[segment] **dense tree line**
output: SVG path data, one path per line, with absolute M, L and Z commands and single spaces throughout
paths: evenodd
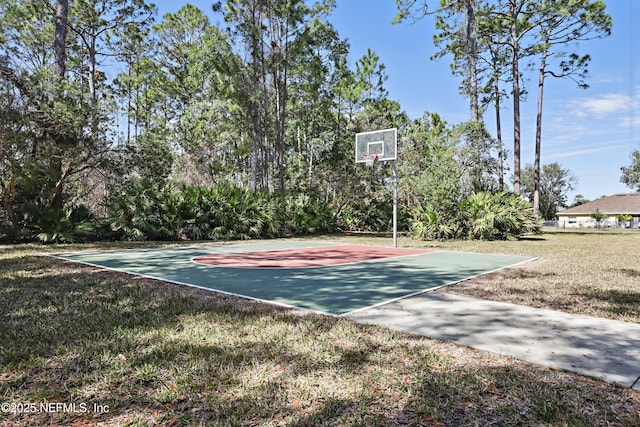
M 349 46 L 327 19 L 336 0 L 310 2 L 302 0 L 230 0 L 212 5 L 222 24 L 213 25 L 207 14 L 190 4 L 158 19 L 154 6 L 142 0 L 0 1 L 0 94 L 5 101 L 0 106 L 0 240 L 70 241 L 85 238 L 158 239 L 199 238 L 221 239 L 266 237 L 342 229 L 389 230 L 391 221 L 391 166 L 382 164 L 370 169 L 353 163 L 353 135 L 358 132 L 395 127 L 399 129 L 400 227 L 424 238 L 507 238 L 535 228 L 534 212 L 516 196 L 505 193 L 503 144 L 489 135 L 481 121 L 481 102 L 473 100 L 471 121 L 451 126 L 433 112 L 411 121 L 398 103 L 387 98 L 385 65 L 374 51 L 369 50 L 351 66 L 348 59 Z M 460 2 L 467 7 L 447 10 L 440 20 L 444 40 L 458 40 L 454 30 L 458 10 L 467 14 L 465 44 L 464 57 L 474 59 L 465 69 L 467 93 L 486 93 L 499 112 L 500 81 L 508 80 L 504 38 L 508 36 L 507 17 L 498 13 L 513 2 Z M 526 16 L 526 22 L 549 26 L 563 16 L 563 23 L 579 9 L 549 11 L 548 17 L 539 10 Z M 537 55 L 554 45 L 551 39 L 523 48 L 510 48 L 519 55 Z M 480 57 L 469 44 L 483 43 L 496 57 Z M 560 65 L 567 74 L 575 64 L 569 61 Z M 551 74 L 544 65 L 540 73 Z
M 453 56 L 453 73 L 464 77 L 460 89 L 470 99 L 470 115 L 472 120 L 480 120 L 484 108 L 495 107 L 497 140 L 502 142 L 500 104 L 508 94 L 513 100 L 513 191 L 516 195 L 524 194 L 521 187 L 521 122 L 520 103 L 524 92 L 522 61 L 537 74 L 537 101 L 535 151 L 533 170 L 533 185 L 530 196 L 535 216 L 540 215 L 542 125 L 544 85 L 547 77 L 571 79 L 579 88 L 588 89 L 586 81 L 591 55 L 579 53 L 580 42 L 610 35 L 613 23 L 610 15 L 605 12 L 605 2 L 598 0 L 576 0 L 566 1 L 544 0 L 442 0 L 432 13 L 427 0 L 396 0 L 398 12 L 393 22 L 399 23 L 407 19 L 417 20 L 431 13 L 436 14 L 436 27 L 438 31 L 434 37 L 435 44 L 441 48 L 434 57 Z M 502 89 L 505 84 L 510 88 L 510 93 Z M 504 158 L 501 150 L 499 160 Z

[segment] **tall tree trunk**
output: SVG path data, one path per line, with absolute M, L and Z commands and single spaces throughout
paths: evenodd
M 252 144 L 252 150 L 253 154 L 251 159 L 252 181 L 252 191 L 258 191 L 258 175 L 259 153 L 259 136 L 258 131 L 259 121 L 257 115 L 257 110 L 256 103 L 252 102 L 251 120 L 252 124 L 251 132 Z
M 270 18 L 271 54 L 272 74 L 275 106 L 274 110 L 275 138 L 275 165 L 277 173 L 277 188 L 283 192 L 285 188 L 285 135 L 287 92 L 287 71 L 288 49 L 288 17 L 281 19 L 275 11 L 271 10 Z
M 495 102 L 496 131 L 496 136 L 498 144 L 498 156 L 499 178 L 499 187 L 500 191 L 504 191 L 504 153 L 502 140 L 501 127 L 501 115 L 500 111 L 501 105 L 501 99 L 499 85 L 499 74 L 496 72 L 494 80 Z
M 251 88 L 252 92 L 250 95 L 250 111 L 252 126 L 251 132 L 252 142 L 252 190 L 256 191 L 260 188 L 259 181 L 260 164 L 262 163 L 260 147 L 260 143 L 261 134 L 259 130 L 260 122 L 260 118 L 259 114 L 260 108 L 260 103 L 257 98 L 260 91 L 260 76 L 259 72 L 260 60 L 260 45 L 259 40 L 262 31 L 257 28 L 260 24 L 260 12 L 256 4 L 252 3 L 251 22 L 252 28 L 250 32 L 251 66 Z
M 516 0 L 511 0 L 510 5 L 511 31 L 512 67 L 513 116 L 514 124 L 514 155 L 514 194 L 519 197 L 521 192 L 520 185 L 521 166 L 520 163 L 521 158 L 520 140 L 521 136 L 520 123 L 520 99 L 519 76 L 519 39 L 517 22 L 518 22 L 519 9 Z
M 464 4 L 466 17 L 466 44 L 468 64 L 467 62 L 468 71 L 470 104 L 471 121 L 478 121 L 480 116 L 479 113 L 478 94 L 477 81 L 477 57 L 476 34 L 476 26 L 475 13 L 473 7 L 473 0 L 464 0 Z
M 59 0 L 56 9 L 56 15 L 54 39 L 54 51 L 55 59 L 53 67 L 54 74 L 58 80 L 58 84 L 62 86 L 66 72 L 66 47 L 67 33 L 68 11 L 68 0 Z M 61 155 L 57 149 L 57 145 L 64 136 L 59 134 L 49 145 L 49 154 L 50 182 L 52 194 L 48 204 L 49 208 L 60 209 L 63 207 L 63 188 L 64 181 L 62 159 Z M 63 95 L 61 91 L 53 95 L 57 98 Z
M 285 131 L 286 115 L 287 91 L 286 70 L 280 70 L 279 67 L 273 72 L 275 105 L 275 119 L 276 149 L 276 166 L 278 174 L 278 189 L 284 192 L 285 186 Z
M 55 76 L 61 80 L 64 78 L 66 71 L 66 46 L 67 32 L 68 10 L 68 0 L 59 0 L 57 5 L 56 14 L 54 48 L 55 60 L 53 71 Z
M 545 47 L 542 52 L 541 60 L 539 70 L 538 96 L 537 107 L 536 125 L 535 148 L 534 175 L 533 208 L 533 212 L 536 219 L 539 215 L 540 198 L 541 163 L 541 142 L 542 120 L 543 92 L 544 82 L 545 78 L 546 62 L 548 51 Z

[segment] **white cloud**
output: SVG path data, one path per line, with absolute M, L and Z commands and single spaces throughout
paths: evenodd
M 591 85 L 602 84 L 613 84 L 624 83 L 625 79 L 618 74 L 600 74 L 600 75 L 593 77 L 589 83 Z
M 590 117 L 603 118 L 610 115 L 625 113 L 634 109 L 634 105 L 636 102 L 632 96 L 619 93 L 610 93 L 595 97 L 574 101 L 573 105 L 579 117 Z
M 621 118 L 619 122 L 622 127 L 630 128 L 631 127 L 640 127 L 640 114 L 636 114 L 634 115 L 626 116 Z
M 590 148 L 568 149 L 564 151 L 551 151 L 548 153 L 548 157 L 555 159 L 569 158 L 574 157 L 601 152 L 610 152 L 616 150 L 622 150 L 627 148 L 628 144 L 625 143 L 621 144 L 611 144 L 607 143 L 602 146 L 595 146 Z

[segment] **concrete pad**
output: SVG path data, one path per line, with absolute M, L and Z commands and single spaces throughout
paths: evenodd
M 552 368 L 574 372 L 640 391 L 640 324 L 628 323 L 543 309 L 539 309 L 512 304 L 482 300 L 458 295 L 430 292 L 384 305 L 351 313 L 347 317 L 360 322 L 379 325 L 420 335 L 449 341 L 479 349 L 513 357 Z

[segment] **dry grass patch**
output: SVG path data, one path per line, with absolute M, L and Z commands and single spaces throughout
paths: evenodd
M 640 265 L 637 261 L 638 248 L 640 248 L 640 233 L 586 233 L 582 234 L 548 233 L 540 237 L 514 242 L 471 242 L 445 243 L 437 246 L 489 253 L 504 253 L 530 256 L 540 258 L 535 261 L 487 275 L 446 288 L 441 291 L 543 308 L 547 308 L 630 322 L 640 323 Z

